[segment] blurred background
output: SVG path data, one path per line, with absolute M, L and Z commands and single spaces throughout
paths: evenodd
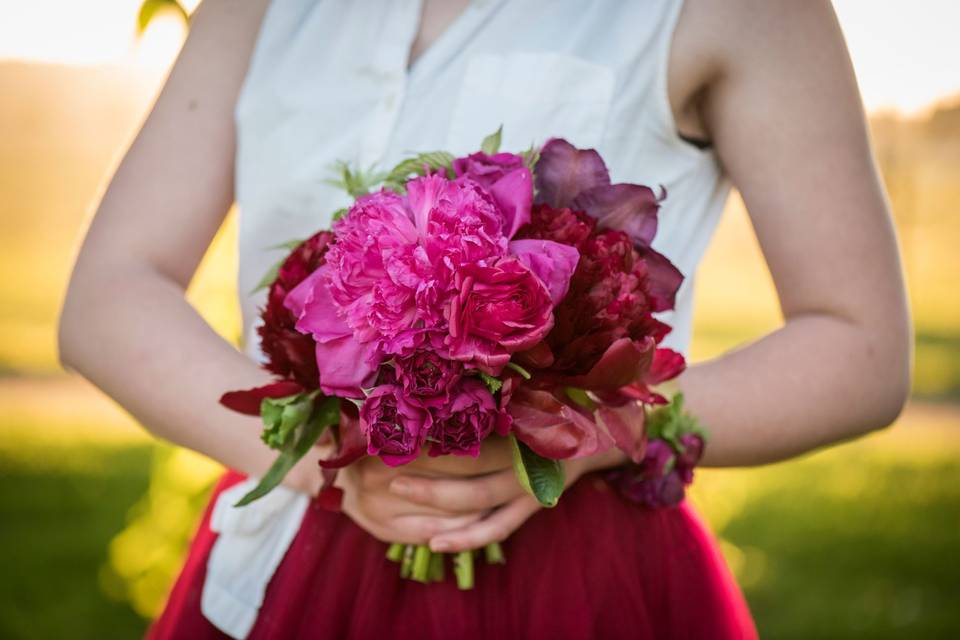
M 120 409 L 84 381 L 59 369 L 55 348 L 56 320 L 76 248 L 102 189 L 145 114 L 185 36 L 188 15 L 200 0 L 0 1 L 0 576 L 0 638 L 137 637 L 157 612 L 176 573 L 218 467 L 202 457 L 155 442 Z M 743 586 L 763 636 L 774 638 L 847 637 L 960 637 L 960 567 L 955 550 L 960 539 L 960 255 L 960 43 L 960 5 L 952 0 L 836 0 L 869 114 L 876 151 L 893 204 L 917 331 L 914 396 L 897 424 L 886 431 L 790 462 L 750 470 L 703 470 L 695 486 L 694 499 L 721 539 L 724 553 Z M 700 273 L 693 357 L 708 358 L 759 336 L 782 322 L 772 286 L 741 203 L 734 195 Z M 235 222 L 232 214 L 218 235 L 190 289 L 189 298 L 221 334 L 235 341 L 240 331 L 235 286 Z

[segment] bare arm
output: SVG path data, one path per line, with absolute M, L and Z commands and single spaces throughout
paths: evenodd
M 751 345 L 689 369 L 679 380 L 691 410 L 701 418 L 712 435 L 704 463 L 715 465 L 746 465 L 770 462 L 886 426 L 897 417 L 909 392 L 911 330 L 897 247 L 889 209 L 873 159 L 856 84 L 841 33 L 828 0 L 793 0 L 771 3 L 760 0 L 740 0 L 721 4 L 695 0 L 686 9 L 674 45 L 693 48 L 717 64 L 703 71 L 711 77 L 699 112 L 724 165 L 744 200 L 775 284 L 786 324 Z
M 248 473 L 262 473 L 270 463 L 270 452 L 259 442 L 257 420 L 226 411 L 215 402 L 222 391 L 265 383 L 269 376 L 215 333 L 183 298 L 185 288 L 233 200 L 234 129 L 232 112 L 266 1 L 236 3 L 207 0 L 194 15 L 191 34 L 156 103 L 108 187 L 83 244 L 74 269 L 60 321 L 59 344 L 61 363 L 80 372 L 122 405 L 156 435 L 205 454 L 225 464 Z

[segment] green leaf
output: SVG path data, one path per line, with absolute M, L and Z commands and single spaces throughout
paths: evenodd
M 332 222 L 335 222 L 344 216 L 350 209 L 345 207 L 337 210 L 332 214 L 331 219 Z
M 524 159 L 525 166 L 529 169 L 533 170 L 540 157 L 540 147 L 532 143 L 530 148 L 520 154 Z
M 282 449 L 295 429 L 309 419 L 314 409 L 313 394 L 301 393 L 280 398 L 264 398 L 261 402 L 260 412 L 265 425 L 261 438 L 271 449 Z
M 352 168 L 348 162 L 338 161 L 333 164 L 332 169 L 337 177 L 323 180 L 325 183 L 342 189 L 355 198 L 368 194 L 372 187 L 385 179 L 384 175 L 375 171 L 372 167 L 366 170 Z
M 487 387 L 491 394 L 496 394 L 501 388 L 503 383 L 500 379 L 481 371 L 479 374 L 482 381 Z
M 481 144 L 481 151 L 488 155 L 496 154 L 500 148 L 502 136 L 502 123 L 495 132 L 485 137 Z
M 296 430 L 296 436 L 287 440 L 280 454 L 270 468 L 264 475 L 256 487 L 245 495 L 236 503 L 236 507 L 244 506 L 264 496 L 280 484 L 286 475 L 293 467 L 314 445 L 322 433 L 324 429 L 335 423 L 339 416 L 339 399 L 335 397 L 325 397 L 308 420 L 300 425 Z
M 184 21 L 185 23 L 189 23 L 189 15 L 182 5 L 176 0 L 144 0 L 141 4 L 137 18 L 137 30 L 140 35 L 146 30 L 152 20 L 161 12 L 165 10 L 171 10 L 178 14 Z
M 455 156 L 445 151 L 432 151 L 418 154 L 399 163 L 384 177 L 384 186 L 400 193 L 404 192 L 406 180 L 412 176 L 420 176 L 425 175 L 427 170 L 432 172 L 444 170 L 448 178 L 454 177 L 452 165 Z
M 269 288 L 276 280 L 279 274 L 279 270 L 286 258 L 286 256 L 270 267 L 258 283 L 255 288 L 250 291 L 247 295 L 252 295 L 263 289 Z
M 514 469 L 520 484 L 540 502 L 544 507 L 555 507 L 564 489 L 565 480 L 563 467 L 559 461 L 546 458 L 539 455 L 511 434 L 510 439 L 512 447 Z
M 268 247 L 268 250 L 286 249 L 289 252 L 295 249 L 304 242 L 304 239 L 291 239 L 291 240 Z
M 652 439 L 659 438 L 669 442 L 676 451 L 682 452 L 683 448 L 679 440 L 681 436 L 690 433 L 696 433 L 706 442 L 707 434 L 694 416 L 683 409 L 684 398 L 682 393 L 677 393 L 669 404 L 658 407 L 649 412 L 645 423 L 648 437 Z

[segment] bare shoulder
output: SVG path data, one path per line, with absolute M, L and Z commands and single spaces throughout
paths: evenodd
M 767 87 L 775 89 L 772 79 L 789 80 L 783 72 L 790 69 L 801 74 L 805 71 L 851 75 L 842 35 L 830 0 L 684 0 L 671 47 L 668 84 L 671 103 L 680 131 L 693 137 L 712 138 L 704 114 L 711 90 L 719 84 L 763 77 Z

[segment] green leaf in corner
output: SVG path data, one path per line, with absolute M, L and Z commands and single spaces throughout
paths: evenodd
M 332 214 L 331 219 L 332 222 L 336 222 L 341 218 L 348 213 L 349 209 L 345 207 L 337 210 Z
M 481 144 L 481 151 L 488 155 L 496 154 L 500 148 L 502 136 L 502 123 L 495 132 L 485 137 Z
M 514 470 L 521 485 L 545 507 L 555 507 L 564 489 L 565 480 L 563 467 L 560 461 L 549 459 L 539 455 L 511 434 L 510 439 L 512 447 Z
M 261 479 L 255 488 L 242 497 L 234 506 L 239 507 L 246 505 L 264 496 L 280 484 L 286 475 L 293 467 L 314 445 L 324 430 L 339 419 L 339 399 L 335 397 L 324 397 L 308 420 L 300 424 L 295 431 L 295 436 L 288 439 L 274 463 Z

